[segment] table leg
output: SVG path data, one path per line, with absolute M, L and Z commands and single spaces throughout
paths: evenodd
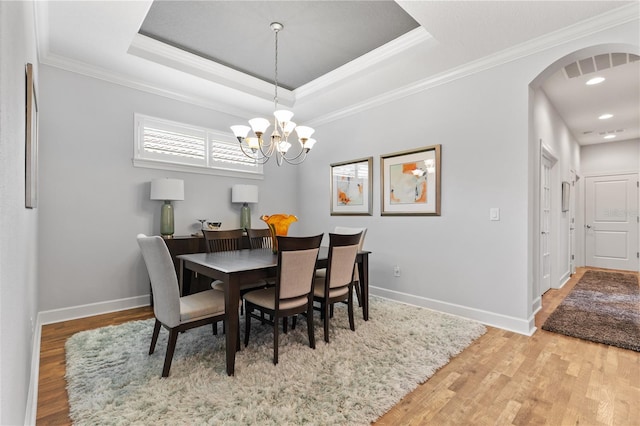
M 183 259 L 180 259 L 179 276 L 179 288 L 180 296 L 184 296 L 190 294 L 191 278 L 193 274 L 190 270 L 186 269 Z
M 227 318 L 226 337 L 226 369 L 229 376 L 234 375 L 235 367 L 235 357 L 239 342 L 238 336 L 239 330 L 239 304 L 240 300 L 239 281 L 237 277 L 231 275 L 226 283 L 225 292 L 225 310 Z
M 360 271 L 359 269 L 362 300 L 361 303 L 362 303 L 363 317 L 366 322 L 369 318 L 369 285 L 368 274 L 369 270 L 368 263 L 368 254 L 362 254 L 362 260 L 359 264 Z

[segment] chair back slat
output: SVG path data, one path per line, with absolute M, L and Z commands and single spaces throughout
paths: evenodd
M 251 249 L 268 248 L 272 248 L 272 243 L 271 232 L 267 227 L 263 229 L 247 229 L 247 233 L 249 238 L 250 244 Z
M 169 327 L 176 327 L 180 322 L 180 297 L 178 283 L 172 259 L 164 240 L 158 236 L 147 236 L 143 234 L 138 234 L 137 239 L 149 276 L 153 292 L 154 310 L 154 314 L 158 320 Z
M 233 230 L 227 230 L 219 231 L 203 230 L 205 241 L 205 249 L 207 253 L 212 253 L 216 252 L 240 250 L 242 247 L 243 229 L 237 229 Z

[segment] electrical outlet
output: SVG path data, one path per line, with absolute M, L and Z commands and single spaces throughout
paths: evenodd
M 397 265 L 395 265 L 393 269 L 394 278 L 395 277 L 400 277 L 400 267 Z

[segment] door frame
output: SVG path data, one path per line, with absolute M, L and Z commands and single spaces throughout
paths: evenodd
M 539 197 L 538 250 L 538 277 L 539 281 L 538 286 L 538 296 L 540 296 L 553 287 L 551 284 L 552 273 L 554 264 L 553 259 L 556 253 L 554 241 L 556 225 L 556 219 L 554 214 L 555 184 L 555 167 L 558 161 L 558 157 L 553 153 L 552 149 L 542 142 L 540 138 L 540 156 L 539 179 Z M 549 222 L 546 237 L 548 243 L 549 259 L 549 288 L 543 287 L 544 271 L 544 256 L 543 231 L 544 227 L 543 223 L 544 217 L 543 211 L 544 207 L 543 197 L 544 177 L 543 168 L 546 161 L 549 165 L 549 206 L 550 212 L 548 218 Z

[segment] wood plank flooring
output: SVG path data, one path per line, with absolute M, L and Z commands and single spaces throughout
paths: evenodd
M 581 268 L 561 290 L 551 290 L 543 296 L 543 308 L 536 316 L 536 326 L 540 329 L 531 337 L 493 328 L 418 388 L 408 395 L 374 424 L 381 425 L 524 425 L 538 424 L 559 425 L 603 425 L 640 426 L 640 353 L 572 338 L 540 330 L 541 325 L 572 288 L 586 269 Z M 44 326 L 42 332 L 37 419 L 37 425 L 70 425 L 65 375 L 64 343 L 68 337 L 79 331 L 134 320 L 152 317 L 151 307 L 132 310 Z

